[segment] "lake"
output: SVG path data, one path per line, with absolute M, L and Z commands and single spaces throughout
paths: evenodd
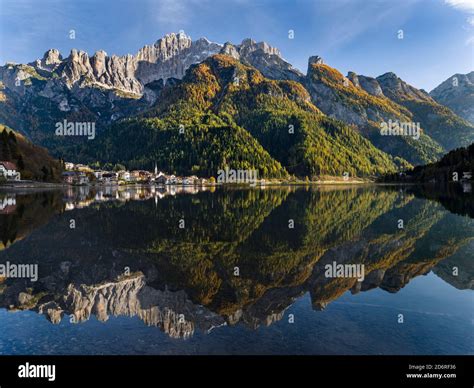
M 359 187 L 330 186 L 299 187 L 233 188 L 150 187 L 104 188 L 81 187 L 54 191 L 0 191 L 0 267 L 4 271 L 0 281 L 0 354 L 317 354 L 474 354 L 474 198 L 471 190 L 459 185 L 441 189 L 414 186 L 388 187 L 366 185 Z

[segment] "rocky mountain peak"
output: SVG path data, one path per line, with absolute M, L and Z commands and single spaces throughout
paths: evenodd
M 65 60 L 63 64 L 61 75 L 64 80 L 65 80 L 68 87 L 72 87 L 74 83 L 80 80 L 84 76 L 92 74 L 93 72 L 90 61 L 89 55 L 85 51 L 74 49 L 72 49 L 69 56 Z
M 44 53 L 42 60 L 43 65 L 54 65 L 60 63 L 63 59 L 58 49 L 50 49 Z
M 308 66 L 315 64 L 319 65 L 320 64 L 324 64 L 324 62 L 322 58 L 320 56 L 316 55 L 314 56 L 310 56 L 308 60 Z
M 471 71 L 471 72 L 465 75 L 467 80 L 468 80 L 469 84 L 474 84 L 474 71 Z
M 46 51 L 41 59 L 38 59 L 34 62 L 29 64 L 37 69 L 45 71 L 50 72 L 56 68 L 61 63 L 63 59 L 58 49 L 50 49 Z
M 58 68 L 58 74 L 70 90 L 77 82 L 79 87 L 96 85 L 137 95 L 143 95 L 146 84 L 162 79 L 164 83 L 169 78 L 181 79 L 186 71 L 191 65 L 202 61 L 221 50 L 222 45 L 212 42 L 205 38 L 194 41 L 183 32 L 167 34 L 152 45 L 146 45 L 135 55 L 128 54 L 123 56 L 114 55 L 110 56 L 103 50 L 98 51 L 90 57 L 86 51 L 72 49 L 68 57 L 63 59 L 58 51 L 54 49 L 47 51 L 42 59 L 30 64 L 38 70 L 50 72 Z M 149 97 L 153 97 L 153 92 Z
M 298 70 L 293 68 L 292 65 L 283 59 L 279 50 L 265 42 L 257 42 L 252 39 L 248 38 L 242 41 L 240 45 L 233 45 L 228 42 L 221 48 L 220 53 L 223 54 L 228 55 L 242 62 L 258 69 L 265 77 L 273 79 L 299 80 L 302 75 Z
M 102 76 L 106 71 L 106 67 L 107 53 L 102 50 L 98 50 L 91 59 L 91 65 L 95 76 L 98 77 Z
M 466 89 L 474 89 L 474 71 L 467 74 L 455 74 L 443 82 L 431 91 L 430 93 L 433 97 L 437 97 L 447 93 L 453 94 L 457 94 L 461 92 Z
M 383 96 L 383 92 L 377 80 L 374 78 L 362 75 L 358 75 L 353 72 L 349 72 L 347 78 L 357 87 L 362 89 L 371 95 L 379 97 Z
M 434 102 L 433 101 L 429 94 L 410 85 L 397 76 L 394 72 L 388 72 L 380 76 L 375 79 L 382 90 L 383 94 L 387 96 L 391 99 L 395 101 L 414 99 L 415 100 L 421 101 Z
M 360 76 L 358 77 L 359 79 L 360 87 L 366 91 L 368 93 L 374 96 L 380 97 L 384 95 L 383 91 L 378 82 L 375 78 L 364 76 Z
M 230 43 L 223 45 L 212 42 L 208 38 L 203 38 L 193 41 L 190 36 L 181 31 L 177 33 L 170 33 L 159 39 L 154 44 L 143 46 L 136 55 L 110 56 L 104 51 L 100 50 L 90 56 L 85 51 L 72 49 L 68 57 L 63 59 L 58 51 L 54 49 L 48 51 L 42 59 L 30 64 L 38 70 L 49 72 L 55 71 L 70 91 L 77 82 L 79 88 L 96 85 L 114 90 L 120 90 L 142 96 L 147 91 L 147 98 L 155 99 L 153 90 L 146 91 L 145 86 L 161 79 L 165 84 L 167 79 L 181 79 L 190 66 L 203 61 L 210 56 L 221 53 L 255 67 L 268 77 L 274 79 L 286 79 L 297 80 L 303 75 L 282 58 L 279 50 L 265 42 L 257 42 L 251 39 L 244 39 L 240 45 L 234 45 Z
M 209 56 L 217 53 L 221 51 L 222 47 L 222 45 L 211 41 L 204 37 L 192 42 L 191 49 L 191 54 L 195 56 L 207 55 Z
M 104 58 L 108 56 L 106 52 L 103 50 L 100 50 L 96 51 L 93 57 L 102 58 Z
M 262 41 L 258 43 L 252 39 L 248 38 L 243 40 L 239 46 L 240 55 L 245 57 L 258 50 L 261 50 L 264 54 L 271 55 L 275 55 L 281 58 L 281 54 L 279 49 L 271 46 L 267 43 Z
M 192 39 L 183 32 L 179 32 L 178 34 L 174 33 L 170 33 L 159 39 L 152 45 L 147 45 L 140 49 L 136 57 L 138 61 L 145 61 L 154 63 L 159 60 L 164 61 L 179 54 L 182 51 L 191 47 L 192 43 Z
M 136 65 L 136 77 L 144 85 L 160 79 L 166 80 L 170 78 L 174 78 L 181 79 L 184 75 L 186 70 L 193 64 L 201 62 L 210 56 L 219 53 L 223 45 L 211 42 L 207 38 L 202 38 L 194 41 L 187 35 L 183 31 L 177 34 L 171 33 L 160 39 L 153 46 L 145 46 L 139 51 L 135 57 Z
M 71 60 L 71 61 L 84 60 L 84 59 L 89 57 L 87 52 L 73 48 L 74 49 L 71 49 L 69 57 L 67 58 Z
M 379 82 L 379 83 L 384 85 L 385 87 L 389 87 L 393 89 L 400 89 L 402 84 L 400 79 L 395 73 L 391 72 L 387 72 L 376 78 Z
M 430 96 L 439 103 L 447 106 L 453 110 L 458 115 L 472 123 L 474 123 L 474 71 L 467 74 L 454 74 L 431 91 Z
M 347 77 L 352 83 L 355 86 L 360 88 L 360 85 L 358 76 L 355 72 L 349 71 Z
M 238 50 L 232 43 L 228 42 L 226 42 L 223 47 L 221 51 L 221 54 L 224 54 L 232 57 L 237 60 L 240 60 L 240 55 Z
M 313 72 L 313 66 L 316 65 L 320 65 L 324 64 L 324 62 L 322 58 L 320 56 L 316 55 L 317 56 L 310 56 L 308 59 L 307 75 L 311 75 Z

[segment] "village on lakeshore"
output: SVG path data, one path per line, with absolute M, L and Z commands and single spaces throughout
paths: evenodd
M 367 179 L 344 176 L 340 177 L 322 176 L 314 180 L 302 179 L 292 176 L 284 178 L 276 178 L 268 179 L 258 178 L 258 170 L 237 170 L 226 167 L 217 171 L 216 177 L 180 176 L 159 171 L 156 164 L 153 171 L 140 169 L 134 170 L 127 170 L 122 164 L 103 168 L 95 168 L 86 164 L 63 162 L 63 171 L 60 177 L 60 182 L 46 182 L 39 180 L 22 179 L 19 169 L 15 163 L 10 161 L 0 161 L 0 185 L 7 187 L 14 187 L 71 186 L 117 186 L 140 185 L 150 185 L 163 187 L 168 186 L 199 187 L 215 186 L 227 184 L 247 185 L 253 187 L 260 187 L 276 185 L 295 185 L 320 184 L 324 183 L 331 184 L 345 184 L 350 183 L 355 184 L 368 183 Z
M 194 175 L 184 177 L 166 174 L 155 167 L 153 172 L 145 170 L 133 170 L 119 169 L 115 168 L 111 170 L 93 169 L 85 164 L 77 164 L 65 162 L 65 170 L 62 175 L 63 183 L 70 185 L 122 185 L 143 184 L 168 185 L 176 185 L 199 186 L 211 185 L 215 183 L 214 177 L 207 179 L 198 177 Z
M 88 185 L 109 185 L 113 186 L 124 185 L 151 185 L 164 186 L 168 185 L 191 186 L 212 186 L 223 183 L 240 183 L 252 185 L 265 185 L 266 181 L 263 179 L 257 179 L 257 173 L 247 174 L 247 170 L 230 170 L 235 172 L 234 180 L 229 178 L 229 169 L 224 170 L 218 175 L 217 179 L 214 177 L 203 178 L 195 175 L 187 176 L 179 176 L 159 171 L 155 163 L 154 171 L 140 170 L 127 170 L 121 166 L 112 170 L 94 169 L 89 166 L 82 164 L 76 164 L 67 162 L 64 164 L 65 170 L 62 175 L 62 181 L 64 184 L 77 186 Z

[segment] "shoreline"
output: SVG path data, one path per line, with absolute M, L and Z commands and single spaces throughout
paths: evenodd
M 220 183 L 194 184 L 167 184 L 145 183 L 113 184 L 91 183 L 80 185 L 73 185 L 65 183 L 42 182 L 28 181 L 14 181 L 0 184 L 0 191 L 4 190 L 35 190 L 39 189 L 50 190 L 54 190 L 74 188 L 114 188 L 121 189 L 147 187 L 163 188 L 170 187 L 203 188 L 256 188 L 279 187 L 343 186 L 404 186 L 427 185 L 436 185 L 439 183 L 433 182 L 385 182 L 360 178 L 344 180 L 342 179 L 329 179 L 314 181 L 269 181 L 253 183 Z M 459 182 L 446 182 L 449 183 L 461 183 Z
M 96 184 L 74 185 L 59 183 L 36 182 L 18 183 L 9 183 L 0 185 L 0 191 L 19 190 L 36 190 L 40 189 L 47 190 L 56 190 L 74 188 L 72 189 L 85 188 L 113 188 L 122 189 L 148 187 L 162 188 L 171 187 L 204 188 L 258 188 L 262 189 L 270 187 L 306 187 L 329 186 L 410 186 L 422 184 L 427 184 L 422 182 L 383 182 L 356 180 L 349 180 L 345 181 L 339 180 L 321 180 L 323 181 L 297 182 L 268 182 L 255 184 L 239 183 L 222 183 L 214 184 L 194 185 L 172 184 L 160 185 L 152 183 L 139 183 L 123 185 L 105 184 Z

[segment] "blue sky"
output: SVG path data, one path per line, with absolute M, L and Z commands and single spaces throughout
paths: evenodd
M 65 57 L 73 47 L 92 53 L 102 48 L 110 55 L 135 54 L 141 46 L 152 43 L 167 33 L 183 30 L 194 39 L 204 36 L 213 41 L 240 43 L 243 38 L 250 37 L 258 41 L 264 40 L 280 49 L 285 59 L 305 73 L 309 55 L 319 55 L 329 64 L 345 74 L 350 70 L 374 77 L 391 70 L 414 86 L 430 90 L 454 73 L 465 73 L 474 70 L 474 0 L 166 0 L 0 0 L 0 64 L 8 61 L 26 63 L 41 57 L 48 48 L 58 48 Z M 71 41 L 68 34 L 71 29 L 75 29 L 76 39 Z M 294 39 L 287 39 L 290 28 L 295 32 Z M 403 30 L 404 38 L 398 39 L 398 30 Z

